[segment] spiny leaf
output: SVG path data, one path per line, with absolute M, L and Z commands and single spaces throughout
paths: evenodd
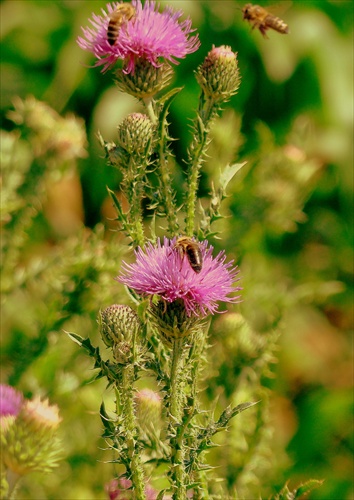
M 282 488 L 280 492 L 272 496 L 269 500 L 293 500 L 298 499 L 310 492 L 314 489 L 321 486 L 323 484 L 323 480 L 311 479 L 292 490 L 289 489 L 287 484 Z
M 240 413 L 245 410 L 259 403 L 259 401 L 255 402 L 248 402 L 242 403 L 233 408 L 231 406 L 227 407 L 221 415 L 217 423 L 218 425 L 222 426 L 226 426 L 231 419 L 232 418 Z
M 168 490 L 165 489 L 163 490 L 161 490 L 158 495 L 157 494 L 156 500 L 163 500 L 165 492 Z
M 83 340 L 84 340 L 80 335 L 70 332 L 65 332 L 72 340 L 80 346 L 82 346 Z
M 299 498 L 303 495 L 307 494 L 308 493 L 314 489 L 321 486 L 323 484 L 324 480 L 309 479 L 306 483 L 301 484 L 296 490 L 294 499 L 295 498 Z
M 162 107 L 160 119 L 160 127 L 161 131 L 165 123 L 166 117 L 170 106 L 173 100 L 177 94 L 178 93 L 184 88 L 182 87 L 172 89 L 159 100 L 159 101 Z
M 104 433 L 103 437 L 110 437 L 114 435 L 115 427 L 112 421 L 106 412 L 104 403 L 103 401 L 100 407 L 100 414 L 101 420 L 105 429 L 105 433 Z
M 236 163 L 232 165 L 227 165 L 221 173 L 220 176 L 220 184 L 221 188 L 225 191 L 227 186 L 235 175 L 236 175 L 247 162 L 242 162 L 244 163 Z

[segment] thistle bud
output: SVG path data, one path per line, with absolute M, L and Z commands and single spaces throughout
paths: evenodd
M 173 71 L 169 64 L 164 63 L 160 66 L 156 67 L 147 60 L 145 59 L 137 59 L 134 72 L 127 74 L 121 69 L 116 71 L 116 83 L 119 89 L 139 99 L 145 99 L 153 97 L 157 93 L 164 88 L 169 85 L 173 74 Z
M 61 446 L 57 436 L 57 429 L 61 420 L 58 413 L 58 409 L 56 405 L 50 406 L 47 400 L 41 401 L 38 397 L 31 401 L 27 400 L 23 403 L 21 410 L 16 417 L 12 417 L 14 420 L 10 426 L 6 425 L 1 427 L 2 460 L 3 466 L 15 474 L 21 476 L 33 471 L 48 472 L 57 465 L 61 451 Z
M 137 417 L 139 423 L 142 430 L 148 433 L 152 428 L 157 429 L 161 427 L 161 414 L 162 408 L 161 399 L 160 395 L 156 392 L 150 389 L 143 389 L 135 394 L 135 398 Z
M 128 306 L 115 304 L 115 305 L 110 306 L 100 312 L 100 332 L 103 340 L 108 347 L 113 347 L 113 353 L 115 358 L 118 363 L 127 363 L 131 354 L 133 341 L 136 336 L 139 332 L 141 327 L 140 321 L 136 313 Z
M 213 47 L 212 50 L 209 52 L 204 61 L 199 67 L 196 73 L 196 78 L 204 93 L 207 98 L 213 99 L 216 103 L 220 103 L 228 101 L 232 95 L 236 94 L 240 84 L 239 69 L 238 71 L 237 53 L 233 52 L 229 46 Z
M 149 118 L 145 114 L 137 113 L 133 113 L 126 117 L 118 128 L 118 145 L 126 151 L 127 153 L 132 154 L 146 155 L 148 145 L 153 136 L 153 125 Z

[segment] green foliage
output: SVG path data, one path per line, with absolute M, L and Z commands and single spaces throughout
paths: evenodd
M 260 401 L 231 422 L 226 438 L 219 432 L 213 440 L 222 446 L 209 450 L 208 460 L 225 483 L 213 485 L 213 498 L 259 498 L 290 498 L 350 498 L 352 446 L 349 425 L 351 414 L 351 346 L 350 342 L 352 290 L 352 207 L 350 72 L 352 61 L 351 2 L 295 2 L 284 16 L 292 33 L 284 37 L 273 32 L 267 41 L 242 22 L 237 2 L 190 2 L 189 8 L 199 30 L 203 47 L 176 67 L 176 86 L 185 88 L 163 106 L 171 124 L 159 154 L 178 160 L 170 173 L 177 191 L 173 207 L 180 206 L 184 190 L 183 173 L 191 131 L 185 125 L 185 117 L 198 107 L 198 90 L 192 73 L 212 46 L 227 43 L 237 50 L 242 80 L 238 95 L 232 98 L 222 117 L 215 121 L 200 176 L 199 237 L 222 237 L 212 242 L 240 262 L 244 304 L 215 319 L 207 353 L 212 362 L 204 371 L 202 404 L 214 404 L 215 419 L 210 421 L 210 428 L 217 425 L 227 404 L 236 409 L 243 401 Z M 91 63 L 76 46 L 75 38 L 98 2 L 45 2 L 4 0 L 1 5 L 3 74 L 1 151 L 2 179 L 2 344 L 1 355 L 3 379 L 29 394 L 42 393 L 61 406 L 62 430 L 67 459 L 50 477 L 35 475 L 22 483 L 21 498 L 106 498 L 104 483 L 124 472 L 119 465 L 106 466 L 103 462 L 117 459 L 97 437 L 111 425 L 115 396 L 102 379 L 89 383 L 98 375 L 85 355 L 63 332 L 73 331 L 101 350 L 104 368 L 110 364 L 97 333 L 97 309 L 128 300 L 115 280 L 126 241 L 109 220 L 115 217 L 107 203 L 107 184 L 120 207 L 125 205 L 118 188 L 121 174 L 107 166 L 95 136 L 98 129 L 108 141 L 116 141 L 116 125 L 131 111 L 142 110 L 111 87 L 111 79 L 83 66 Z M 56 136 L 65 126 L 75 153 L 73 158 L 64 157 L 63 142 L 51 149 L 52 137 L 19 120 L 14 114 L 13 101 L 17 94 L 24 100 L 30 93 L 57 111 L 40 106 Z M 83 158 L 84 141 L 73 138 L 71 122 L 59 117 L 61 111 L 72 111 L 85 119 L 89 141 L 87 158 Z M 163 365 L 166 353 L 151 336 L 149 347 L 161 362 L 149 359 L 148 369 Z M 161 194 L 158 176 L 151 179 L 151 193 Z M 166 384 L 166 370 L 160 368 L 158 383 Z M 153 386 L 151 379 L 144 376 L 137 384 Z M 70 205 L 69 186 L 73 187 L 76 205 Z M 318 484 L 311 477 L 324 478 L 321 488 L 311 489 Z M 60 203 L 55 203 L 52 188 L 56 186 Z M 171 232 L 181 220 L 171 217 Z M 144 207 L 144 225 L 152 211 Z M 233 177 L 232 169 L 247 162 Z M 162 478 L 157 486 L 168 488 Z M 155 199 L 164 214 L 162 200 Z M 296 487 L 283 486 L 288 479 Z M 180 139 L 170 144 L 170 135 Z M 161 459 L 161 477 L 166 473 Z M 53 213 L 64 217 L 61 224 Z M 103 394 L 105 405 L 98 411 Z M 165 232 L 157 226 L 157 235 Z

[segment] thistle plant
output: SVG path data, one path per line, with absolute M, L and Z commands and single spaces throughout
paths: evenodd
M 108 190 L 117 213 L 117 225 L 127 238 L 134 252 L 133 261 L 125 261 L 116 279 L 118 283 L 125 285 L 132 305 L 116 304 L 103 306 L 98 319 L 101 336 L 108 350 L 108 355 L 102 356 L 99 348 L 92 345 L 90 339 L 71 333 L 71 337 L 94 359 L 97 377 L 105 377 L 115 393 L 115 407 L 113 412 L 102 403 L 100 411 L 106 441 L 113 452 L 113 463 L 118 465 L 119 475 L 106 487 L 110 498 L 133 498 L 139 500 L 150 498 L 171 498 L 175 500 L 211 498 L 215 479 L 208 461 L 208 451 L 215 446 L 214 436 L 229 427 L 232 418 L 257 404 L 257 400 L 247 400 L 225 407 L 216 418 L 213 409 L 203 407 L 201 395 L 201 371 L 205 363 L 211 317 L 217 313 L 227 313 L 226 305 L 240 302 L 239 270 L 223 251 L 216 254 L 210 241 L 217 233 L 214 223 L 222 217 L 222 203 L 227 198 L 227 185 L 241 168 L 242 164 L 225 165 L 217 186 L 211 186 L 209 200 L 202 205 L 199 195 L 200 173 L 207 154 L 213 125 L 223 106 L 238 90 L 240 82 L 237 54 L 228 46 L 213 47 L 195 72 L 200 89 L 200 97 L 192 127 L 193 135 L 185 159 L 187 167 L 183 200 L 179 203 L 173 180 L 177 165 L 172 151 L 168 120 L 170 104 L 181 88 L 167 89 L 173 75 L 172 65 L 198 49 L 200 44 L 189 19 L 179 23 L 182 13 L 167 7 L 162 13 L 154 1 L 132 0 L 133 16 L 116 16 L 122 3 L 114 2 L 98 15 L 94 14 L 78 43 L 82 49 L 92 52 L 103 72 L 110 71 L 119 90 L 137 98 L 145 109 L 129 116 L 119 125 L 116 142 L 108 142 L 99 134 L 99 140 L 105 152 L 108 164 L 120 170 L 122 179 L 119 189 L 130 205 L 127 211 L 112 188 Z M 154 378 L 158 394 L 139 389 L 140 379 L 147 375 Z M 114 44 L 106 35 L 112 20 L 117 23 Z
M 20 392 L 9 386 L 0 384 L 0 427 L 1 449 L 1 498 L 8 499 L 15 498 L 16 487 L 21 478 L 32 472 L 50 472 L 57 466 L 62 452 L 57 430 L 60 420 L 58 406 L 49 404 L 48 400 L 41 401 L 38 397 L 31 400 L 24 399 Z

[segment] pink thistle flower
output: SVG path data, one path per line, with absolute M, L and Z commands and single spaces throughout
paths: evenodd
M 148 61 L 155 67 L 161 66 L 160 57 L 178 65 L 177 59 L 182 58 L 198 49 L 200 45 L 198 35 L 188 37 L 194 31 L 191 27 L 191 20 L 187 19 L 181 23 L 177 21 L 182 15 L 182 11 L 175 11 L 168 6 L 162 13 L 158 12 L 158 6 L 153 0 L 147 0 L 143 6 L 140 0 L 133 0 L 132 5 L 135 10 L 135 14 L 131 19 L 124 22 L 119 29 L 119 33 L 116 41 L 112 46 L 107 40 L 107 30 L 111 15 L 121 3 L 117 1 L 107 5 L 107 12 L 101 9 L 103 15 L 93 14 L 90 20 L 92 26 L 82 28 L 84 37 L 78 37 L 77 42 L 82 49 L 92 52 L 97 59 L 95 66 L 103 66 L 102 72 L 106 71 L 120 59 L 125 60 L 126 65 L 124 71 L 126 73 L 134 73 L 136 60 L 143 59 Z
M 237 302 L 240 297 L 229 295 L 242 289 L 238 287 L 233 287 L 238 271 L 237 267 L 232 267 L 233 261 L 225 263 L 226 256 L 222 250 L 215 258 L 212 257 L 213 247 L 206 241 L 200 242 L 200 249 L 202 254 L 203 264 L 201 271 L 197 274 L 191 267 L 187 258 L 175 249 L 176 238 L 169 240 L 165 237 L 163 243 L 158 240 L 156 247 L 149 242 L 144 249 L 139 248 L 135 251 L 136 262 L 132 264 L 123 263 L 123 272 L 117 279 L 143 296 L 156 295 L 170 303 L 179 299 L 183 300 L 187 315 L 204 316 L 218 312 L 218 302 Z
M 19 414 L 24 402 L 22 394 L 16 390 L 12 387 L 4 384 L 0 384 L 0 417 L 12 416 L 16 416 Z

